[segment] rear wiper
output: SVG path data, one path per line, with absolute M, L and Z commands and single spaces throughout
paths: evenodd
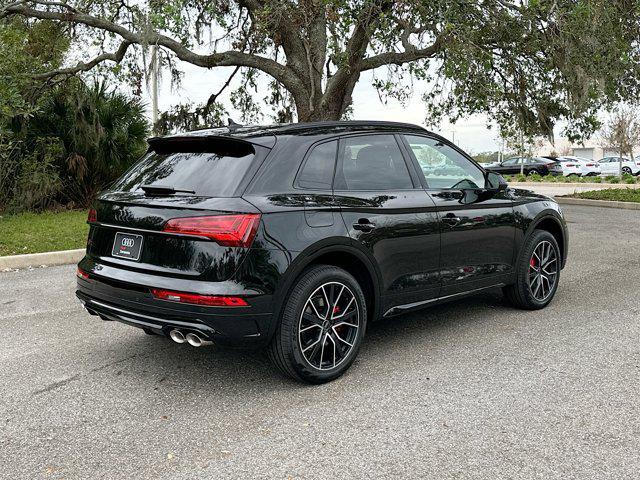
M 146 195 L 172 195 L 176 193 L 186 193 L 195 194 L 196 192 L 191 190 L 177 189 L 171 186 L 155 185 L 142 185 L 140 188 L 144 191 Z

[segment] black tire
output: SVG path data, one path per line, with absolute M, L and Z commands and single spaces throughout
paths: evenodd
M 622 168 L 622 173 L 625 174 L 631 175 L 632 173 L 632 171 L 630 167 L 625 167 L 627 166 L 623 167 Z
M 559 247 L 553 235 L 547 231 L 543 230 L 535 230 L 526 241 L 516 265 L 516 283 L 503 288 L 503 292 L 510 303 L 516 307 L 529 310 L 535 310 L 544 308 L 551 302 L 557 290 L 560 278 L 560 274 L 561 256 Z M 540 294 L 538 285 L 535 281 L 530 279 L 536 277 L 534 262 L 534 252 L 543 243 L 551 246 L 555 255 L 555 273 L 554 280 L 552 284 L 547 279 L 548 289 L 548 294 L 544 296 Z M 544 284 L 543 279 L 539 279 L 540 283 Z M 535 287 L 530 284 L 534 282 Z
M 540 171 L 534 168 L 528 171 L 527 175 L 531 175 L 535 174 L 540 175 Z
M 316 384 L 324 383 L 338 378 L 350 367 L 357 355 L 366 330 L 367 311 L 365 298 L 360 286 L 353 276 L 344 270 L 333 266 L 319 265 L 311 267 L 303 273 L 292 288 L 284 304 L 280 322 L 268 349 L 269 358 L 284 374 L 300 381 Z M 330 288 L 333 296 L 337 296 L 345 311 L 342 315 L 357 318 L 358 328 L 337 325 L 340 315 L 334 320 L 336 308 L 327 306 L 324 323 L 321 316 L 312 315 L 315 320 L 306 327 L 301 327 L 318 301 L 319 292 Z M 323 349 L 317 366 L 312 363 L 317 357 L 316 347 L 308 346 L 303 350 L 303 335 L 314 335 L 318 331 L 318 342 L 324 347 L 329 344 L 328 339 L 333 343 L 333 365 L 323 369 Z M 328 338 L 335 334 L 342 339 L 335 328 L 347 328 L 350 342 L 340 343 L 335 336 Z M 337 363 L 335 346 L 337 341 L 339 352 L 345 351 L 344 358 Z M 331 305 L 332 301 L 323 301 L 321 297 L 317 311 L 321 312 L 324 304 Z M 347 287 L 338 296 L 339 285 Z M 354 299 L 349 305 L 345 305 L 350 298 Z M 350 325 L 342 320 L 342 324 Z M 312 356 L 311 361 L 306 356 Z M 332 321 L 333 327 L 329 326 Z

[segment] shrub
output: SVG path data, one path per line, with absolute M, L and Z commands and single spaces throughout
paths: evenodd
M 515 181 L 520 182 L 526 182 L 527 180 L 527 176 L 522 174 L 517 174 L 515 178 Z
M 609 175 L 604 178 L 604 182 L 607 183 L 618 183 L 619 181 L 619 180 L 617 176 Z
M 594 183 L 602 183 L 602 177 L 598 176 L 593 176 L 595 177 L 590 177 L 591 181 Z
M 87 85 L 78 79 L 50 90 L 39 111 L 29 118 L 11 123 L 12 129 L 0 134 L 0 150 L 6 153 L 0 155 L 0 212 L 3 208 L 15 211 L 45 208 L 57 203 L 79 206 L 87 206 L 96 194 L 119 176 L 144 153 L 147 147 L 146 140 L 149 131 L 144 109 L 140 101 L 106 88 L 105 84 L 97 83 Z M 10 144 L 10 149 L 1 148 Z
M 540 175 L 536 173 L 533 173 L 529 175 L 528 180 L 532 182 L 540 182 L 542 181 L 542 177 Z

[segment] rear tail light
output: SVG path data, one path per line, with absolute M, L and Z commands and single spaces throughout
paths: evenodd
M 97 211 L 94 209 L 90 209 L 88 212 L 87 222 L 90 223 L 98 222 L 97 221 Z
M 154 297 L 159 299 L 181 303 L 208 306 L 235 307 L 239 307 L 248 306 L 248 303 L 240 297 L 226 296 L 204 295 L 180 292 L 158 289 L 152 289 L 151 291 Z
M 595 167 L 596 165 L 591 163 L 587 163 L 586 166 L 589 167 Z
M 260 218 L 260 214 L 241 214 L 237 215 L 229 215 L 198 217 L 177 218 L 169 220 L 165 225 L 163 231 L 168 232 L 205 237 L 214 240 L 219 244 L 224 246 L 239 247 L 249 247 L 252 243 L 258 228 Z
M 566 167 L 575 167 L 578 165 L 572 164 L 566 164 Z
M 77 268 L 77 272 L 76 274 L 78 278 L 87 279 L 89 279 L 89 274 L 81 269 L 79 268 Z

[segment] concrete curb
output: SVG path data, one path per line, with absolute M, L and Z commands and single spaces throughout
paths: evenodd
M 43 265 L 50 266 L 78 263 L 85 256 L 85 249 L 78 249 L 76 250 L 71 250 L 30 254 L 6 256 L 0 256 L 0 271 L 4 270 L 17 269 L 32 267 L 38 267 Z
M 640 203 L 602 200 L 585 199 L 557 196 L 556 196 L 553 198 L 560 204 L 578 205 L 587 206 L 592 206 L 610 208 L 614 208 L 630 210 L 640 210 Z
M 630 184 L 618 183 L 620 184 L 592 183 L 565 183 L 559 182 L 555 183 L 543 182 L 510 182 L 508 186 L 515 188 L 524 187 L 528 188 L 535 187 L 578 187 L 583 188 L 588 187 L 588 190 L 615 189 L 620 189 L 629 188 L 636 189 L 640 188 L 640 183 Z

